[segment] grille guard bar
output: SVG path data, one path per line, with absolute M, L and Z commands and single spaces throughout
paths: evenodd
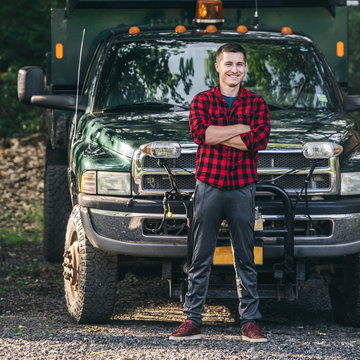
M 284 224 L 283 228 L 270 229 L 258 231 L 254 232 L 256 237 L 267 236 L 276 236 L 284 238 L 284 254 L 283 263 L 285 271 L 292 271 L 294 268 L 294 214 L 293 205 L 289 195 L 286 191 L 279 187 L 273 184 L 267 183 L 263 183 L 259 184 L 256 184 L 256 192 L 270 192 L 278 196 L 282 202 L 284 207 Z
M 284 253 L 283 262 L 277 270 L 280 271 L 290 272 L 294 270 L 294 211 L 292 202 L 287 192 L 278 186 L 270 183 L 263 183 L 259 184 L 256 184 L 256 192 L 270 192 L 279 197 L 283 204 L 284 208 L 284 225 L 282 228 L 278 228 L 254 231 L 254 236 L 257 237 L 266 237 L 264 236 L 280 237 L 284 239 Z M 192 225 L 193 208 L 192 203 L 193 198 L 191 198 L 188 208 L 188 220 L 189 228 L 187 242 L 187 264 L 190 268 L 192 258 L 193 248 Z

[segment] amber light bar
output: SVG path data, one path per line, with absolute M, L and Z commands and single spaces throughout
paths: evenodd
M 223 5 L 221 0 L 197 0 L 195 18 L 196 23 L 201 24 L 218 24 L 224 22 L 223 13 Z

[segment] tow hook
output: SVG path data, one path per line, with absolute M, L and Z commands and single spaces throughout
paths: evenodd
M 64 260 L 63 265 L 64 271 L 63 273 L 65 280 L 69 281 L 72 287 L 73 286 L 77 291 L 78 284 L 79 264 L 79 260 L 78 243 L 76 240 L 70 247 L 69 249 L 65 251 L 64 256 Z

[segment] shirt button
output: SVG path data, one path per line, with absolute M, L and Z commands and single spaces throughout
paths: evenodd
M 230 156 L 229 155 L 229 160 L 232 161 L 232 157 Z

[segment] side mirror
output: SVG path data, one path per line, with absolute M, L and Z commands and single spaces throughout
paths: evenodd
M 344 105 L 345 109 L 347 112 L 356 111 L 360 111 L 360 95 L 344 95 Z
M 76 111 L 76 95 L 33 95 L 30 101 L 31 105 L 35 105 L 41 107 L 60 110 L 69 110 Z M 78 105 L 77 109 L 80 111 L 85 111 L 87 104 L 87 97 L 83 96 L 78 96 Z
M 44 95 L 44 73 L 42 68 L 36 67 L 25 67 L 18 70 L 17 88 L 18 98 L 21 103 L 27 105 L 31 105 L 31 97 L 35 95 Z
M 62 110 L 76 110 L 76 95 L 54 95 L 44 94 L 44 74 L 43 69 L 36 67 L 24 67 L 19 70 L 18 75 L 18 85 L 17 89 L 18 93 L 18 98 L 21 103 L 27 105 L 33 105 L 46 108 Z M 85 111 L 87 104 L 87 97 L 83 96 L 78 96 L 78 111 Z

